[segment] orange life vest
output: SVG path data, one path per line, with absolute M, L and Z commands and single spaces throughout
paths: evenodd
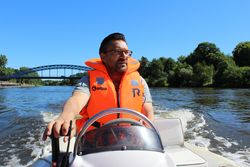
M 100 111 L 112 108 L 127 108 L 135 110 L 142 113 L 143 104 L 144 100 L 143 93 L 144 95 L 144 86 L 142 85 L 141 78 L 137 70 L 141 64 L 138 61 L 132 58 L 128 58 L 128 68 L 121 80 L 119 87 L 119 92 L 117 92 L 113 83 L 104 65 L 100 59 L 92 59 L 84 63 L 88 66 L 93 68 L 94 70 L 88 71 L 89 76 L 89 80 L 90 98 L 86 107 L 84 107 L 80 113 L 84 119 L 76 121 L 77 127 L 78 132 L 84 124 L 86 120 L 94 115 Z M 102 125 L 111 120 L 118 118 L 133 118 L 132 116 L 123 114 L 115 114 L 104 117 L 97 121 Z

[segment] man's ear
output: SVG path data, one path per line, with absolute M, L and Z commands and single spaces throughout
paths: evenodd
M 102 61 L 105 62 L 105 54 L 103 53 L 101 53 L 99 54 Z

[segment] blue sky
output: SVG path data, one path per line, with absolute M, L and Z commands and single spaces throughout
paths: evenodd
M 78 0 L 0 0 L 0 54 L 6 55 L 8 59 L 8 67 L 18 68 L 22 66 L 33 67 L 44 65 L 57 64 L 68 64 L 83 65 L 83 62 L 90 58 L 99 57 L 98 52 L 99 46 L 103 38 L 109 34 L 115 32 L 121 32 L 126 35 L 129 47 L 134 53 L 134 57 L 138 59 L 144 56 L 151 60 L 162 56 L 176 59 L 181 55 L 187 55 L 195 49 L 199 43 L 205 41 L 215 43 L 225 54 L 231 54 L 235 46 L 240 42 L 250 40 L 250 0 L 174 0 L 113 0 Z

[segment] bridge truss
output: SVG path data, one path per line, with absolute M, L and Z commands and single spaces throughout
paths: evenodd
M 7 76 L 0 76 L 0 80 L 20 79 L 63 79 L 67 78 L 72 79 L 80 79 L 80 76 L 67 76 L 66 74 L 66 70 L 71 70 L 71 74 L 73 75 L 73 70 L 78 70 L 78 73 L 83 72 L 85 72 L 92 69 L 90 68 L 85 66 L 73 65 L 63 64 L 60 64 L 56 65 L 48 65 L 31 68 L 27 69 L 28 70 L 23 71 Z M 40 76 L 30 76 L 27 74 L 33 73 L 35 72 L 41 72 Z M 57 75 L 52 75 L 51 74 L 51 70 L 56 70 Z M 50 73 L 46 76 L 44 76 L 43 73 L 44 71 L 48 71 Z M 63 70 L 64 71 L 63 75 L 58 75 L 59 74 L 59 70 Z

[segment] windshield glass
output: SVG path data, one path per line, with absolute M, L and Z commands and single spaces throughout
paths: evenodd
M 82 155 L 90 153 L 94 153 L 103 151 L 120 150 L 143 150 L 158 151 L 163 152 L 160 139 L 158 138 L 156 133 L 152 130 L 148 128 L 141 126 L 119 125 L 120 126 L 116 126 L 100 127 L 102 128 L 92 130 L 86 133 L 83 137 L 81 141 L 81 144 L 79 144 L 78 155 Z

